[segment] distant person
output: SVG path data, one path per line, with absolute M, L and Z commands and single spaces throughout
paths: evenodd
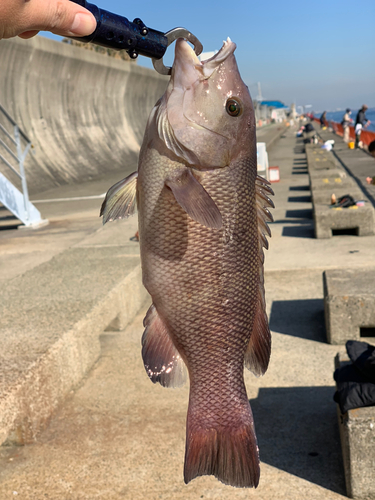
M 349 141 L 350 125 L 353 121 L 353 120 L 350 116 L 352 112 L 351 111 L 348 107 L 343 117 L 343 119 L 341 123 L 343 127 L 343 136 L 344 142 L 348 143 Z
M 94 17 L 88 10 L 77 4 L 68 0 L 0 0 L 0 40 L 18 36 L 26 39 L 35 36 L 40 30 L 49 31 L 55 34 L 63 36 L 87 36 L 94 32 L 96 28 L 96 21 Z
M 368 107 L 367 105 L 363 105 L 361 109 L 358 111 L 355 123 L 355 133 L 356 137 L 355 146 L 357 148 L 361 147 L 361 143 L 360 139 L 363 128 L 366 128 L 371 122 L 367 119 L 365 114 Z
M 326 111 L 324 111 L 320 117 L 320 122 L 321 128 L 325 127 L 326 125 Z

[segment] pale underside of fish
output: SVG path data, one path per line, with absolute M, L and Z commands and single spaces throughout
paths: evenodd
M 228 39 L 218 53 L 210 60 L 200 63 L 188 43 L 180 39 L 176 44 L 176 52 L 172 75 L 167 91 L 151 112 L 139 158 L 138 171 L 111 188 L 102 206 L 103 222 L 126 217 L 138 209 L 143 283 L 154 301 L 144 320 L 145 330 L 142 339 L 142 355 L 147 374 L 154 383 L 158 382 L 165 387 L 175 387 L 184 384 L 187 370 L 191 382 L 187 420 L 184 476 L 186 484 L 199 475 L 213 475 L 226 484 L 239 487 L 257 487 L 259 480 L 259 455 L 252 414 L 243 379 L 244 365 L 259 376 L 266 371 L 270 357 L 271 341 L 265 307 L 263 265 L 264 260 L 263 247 L 268 248 L 266 235 L 270 233 L 267 223 L 273 219 L 267 207 L 274 206 L 268 195 L 274 194 L 268 182 L 257 176 L 256 142 L 254 112 L 249 92 L 240 77 L 234 56 L 235 44 Z

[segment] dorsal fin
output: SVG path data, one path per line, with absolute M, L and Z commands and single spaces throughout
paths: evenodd
M 264 374 L 267 369 L 269 361 L 271 349 L 271 338 L 266 311 L 264 283 L 264 270 L 263 266 L 264 260 L 264 256 L 263 247 L 268 249 L 268 244 L 267 235 L 271 237 L 271 232 L 266 222 L 272 222 L 273 218 L 267 207 L 275 207 L 268 195 L 274 194 L 269 182 L 261 177 L 257 176 L 255 185 L 256 189 L 256 194 L 259 243 L 259 284 L 258 305 L 255 318 L 254 325 L 250 340 L 245 356 L 245 366 L 257 376 Z

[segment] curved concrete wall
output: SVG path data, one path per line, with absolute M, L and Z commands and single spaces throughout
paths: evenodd
M 13 39 L 0 41 L 0 102 L 30 138 L 34 146 L 33 152 L 27 156 L 26 168 L 29 191 L 31 195 L 63 184 L 81 182 L 92 178 L 104 176 L 108 171 L 123 171 L 124 176 L 134 170 L 148 115 L 156 101 L 164 92 L 168 79 L 159 75 L 155 71 L 77 47 L 40 37 L 29 40 Z M 0 166 L 1 171 L 7 171 Z

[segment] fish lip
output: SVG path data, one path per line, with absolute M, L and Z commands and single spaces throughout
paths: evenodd
M 192 48 L 186 40 L 181 38 L 176 41 L 176 55 L 174 69 L 174 76 L 173 80 L 180 86 L 177 82 L 181 79 L 178 77 L 178 73 L 183 73 L 190 74 L 188 88 L 195 83 L 195 82 L 205 80 L 211 77 L 215 71 L 229 56 L 233 54 L 236 48 L 236 45 L 229 37 L 223 41 L 223 45 L 217 53 L 209 59 L 202 61 L 200 61 Z M 195 73 L 195 77 L 193 77 L 193 73 Z
M 228 36 L 227 40 L 223 40 L 223 45 L 220 49 L 216 54 L 210 58 L 201 62 L 203 68 L 203 72 L 208 79 L 211 76 L 214 70 L 221 64 L 232 54 L 233 54 L 236 49 L 236 45 Z

